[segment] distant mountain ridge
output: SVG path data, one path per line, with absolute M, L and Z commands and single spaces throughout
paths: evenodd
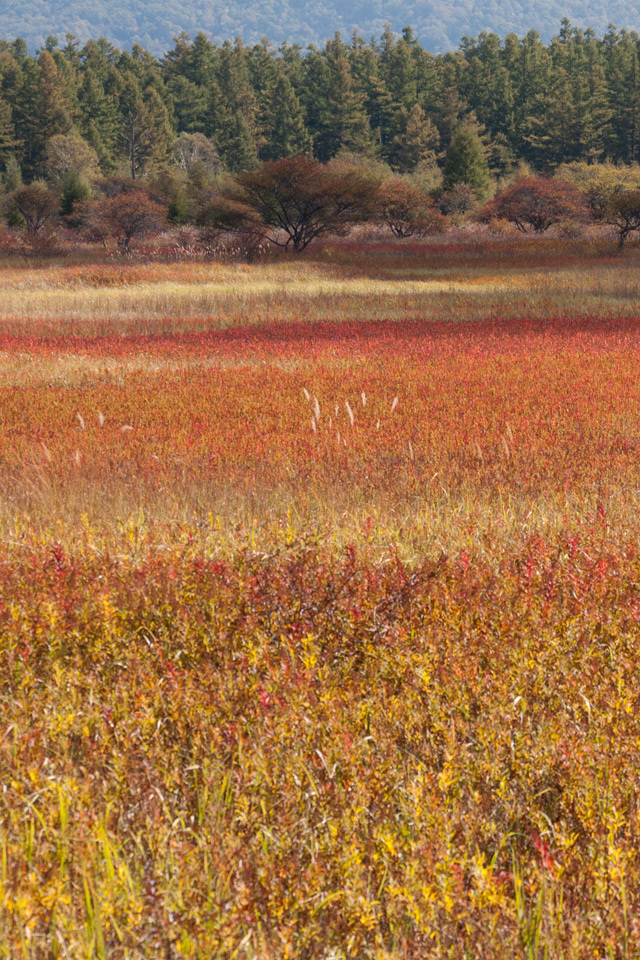
M 435 54 L 457 47 L 463 35 L 476 36 L 485 29 L 503 36 L 511 32 L 521 35 L 535 28 L 546 42 L 558 31 L 561 19 L 567 16 L 575 26 L 594 29 L 601 36 L 612 22 L 619 28 L 640 31 L 640 0 L 612 0 L 602 5 L 584 0 L 449 0 L 351 0 L 351 4 L 330 0 L 225 0 L 34 0 L 23 0 L 19 5 L 0 0 L 0 37 L 7 40 L 22 36 L 32 50 L 41 47 L 51 33 L 63 41 L 66 32 L 75 34 L 81 42 L 103 36 L 118 47 L 130 47 L 135 42 L 159 56 L 171 47 L 173 37 L 183 30 L 194 36 L 200 30 L 215 42 L 241 37 L 245 43 L 255 43 L 265 36 L 275 44 L 287 41 L 305 46 L 310 43 L 321 44 L 338 29 L 347 39 L 355 28 L 367 39 L 380 35 L 386 22 L 396 31 L 409 24 L 424 47 Z

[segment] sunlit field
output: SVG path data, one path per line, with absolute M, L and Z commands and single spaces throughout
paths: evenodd
M 162 262 L 145 262 L 143 256 L 126 265 L 116 256 L 89 263 L 81 254 L 69 256 L 58 265 L 44 263 L 38 268 L 26 269 L 24 259 L 8 259 L 2 273 L 3 332 L 36 336 L 179 333 L 286 322 L 300 323 L 411 319 L 440 320 L 566 316 L 636 316 L 640 308 L 640 268 L 636 251 L 618 257 L 611 237 L 587 242 L 516 239 L 480 242 L 401 243 L 394 247 L 378 243 L 342 243 L 295 261 L 275 256 L 260 264 L 192 262 L 178 251 L 167 250 Z
M 252 264 L 111 258 L 0 262 L 0 958 L 187 958 L 252 960 L 628 958 L 640 956 L 640 373 L 640 259 L 636 249 L 556 240 L 334 245 Z

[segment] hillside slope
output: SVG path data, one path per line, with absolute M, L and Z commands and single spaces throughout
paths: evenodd
M 577 26 L 592 27 L 601 34 L 611 22 L 630 29 L 640 29 L 640 0 L 613 0 L 601 5 L 588 0 L 444 0 L 386 0 L 351 0 L 347 3 L 325 0 L 310 4 L 304 0 L 161 0 L 48 0 L 25 0 L 19 5 L 0 4 L 0 36 L 9 40 L 21 35 L 32 49 L 42 45 L 47 35 L 54 34 L 62 40 L 66 32 L 75 33 L 81 41 L 103 35 L 118 46 L 127 47 L 136 42 L 159 55 L 171 45 L 172 38 L 183 29 L 192 34 L 202 30 L 215 41 L 241 36 L 248 44 L 267 37 L 276 44 L 286 40 L 304 45 L 311 42 L 320 43 L 339 29 L 347 37 L 355 27 L 367 38 L 380 34 L 386 21 L 397 31 L 410 23 L 422 43 L 433 52 L 440 52 L 457 46 L 463 35 L 476 35 L 483 30 L 491 30 L 502 36 L 512 31 L 521 34 L 533 28 L 548 40 L 558 29 L 561 18 L 567 15 Z

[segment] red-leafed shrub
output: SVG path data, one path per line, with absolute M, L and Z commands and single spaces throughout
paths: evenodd
M 82 205 L 79 212 L 83 221 L 95 235 L 104 241 L 110 238 L 116 239 L 117 243 L 124 251 L 128 251 L 133 240 L 152 235 L 161 231 L 166 223 L 166 209 L 152 198 L 145 189 L 138 188 L 123 190 L 112 195 L 107 195 Z
M 522 232 L 533 231 L 537 233 L 543 233 L 553 225 L 564 221 L 579 220 L 587 217 L 584 199 L 576 187 L 565 181 L 551 178 L 537 177 L 527 177 L 519 180 L 483 208 L 478 217 L 481 222 L 489 222 L 496 219 L 506 220 L 512 223 Z
M 379 191 L 379 219 L 388 226 L 394 236 L 400 238 L 438 233 L 444 230 L 445 220 L 435 208 L 432 199 L 417 191 L 404 181 L 398 178 L 382 184 Z

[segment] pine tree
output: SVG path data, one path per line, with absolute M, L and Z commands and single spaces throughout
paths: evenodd
M 610 100 L 612 112 L 610 144 L 612 159 L 628 163 L 638 160 L 640 140 L 640 64 L 636 42 L 625 30 L 618 34 L 610 34 L 607 39 L 608 68 L 610 91 Z
M 188 71 L 185 75 L 199 87 L 205 88 L 215 80 L 216 58 L 216 50 L 214 46 L 204 33 L 198 31 L 191 47 L 188 59 Z
M 89 40 L 81 52 L 85 71 L 90 71 L 103 85 L 106 91 L 112 83 L 116 62 L 118 58 L 116 49 L 103 38 L 96 40 Z
M 59 50 L 53 53 L 57 74 L 57 80 L 60 88 L 61 102 L 73 126 L 78 122 L 80 111 L 78 95 L 81 82 L 78 66 L 66 57 L 63 51 Z
M 167 90 L 173 105 L 173 111 L 178 132 L 201 132 L 207 125 L 207 100 L 206 89 L 196 84 L 186 76 L 176 75 L 168 79 Z
M 470 41 L 462 45 L 468 65 L 458 73 L 458 82 L 463 96 L 482 124 L 490 130 L 492 137 L 508 142 L 511 146 L 515 145 L 513 81 L 505 61 L 507 57 L 507 45 L 505 41 L 505 51 L 501 50 L 500 39 L 494 34 L 483 34 L 475 41 Z
M 39 72 L 37 62 L 32 58 L 27 58 L 20 66 L 17 76 L 19 84 L 9 102 L 12 107 L 13 117 L 17 137 L 22 143 L 20 162 L 25 176 L 28 179 L 35 175 L 40 157 L 39 150 L 42 145 L 42 140 L 39 122 Z
M 61 186 L 60 203 L 60 213 L 64 216 L 69 216 L 73 214 L 74 210 L 74 206 L 87 200 L 90 194 L 90 189 L 89 182 L 76 171 L 71 171 L 64 179 Z
M 276 60 L 276 49 L 264 39 L 260 44 L 256 44 L 246 52 L 249 82 L 256 102 L 256 126 L 264 142 L 269 141 L 273 120 L 274 91 L 278 80 L 278 66 Z M 264 155 L 264 144 L 260 154 Z
M 6 167 L 6 161 L 19 145 L 19 141 L 16 139 L 11 107 L 0 93 L 0 162 Z
M 4 188 L 6 193 L 10 193 L 19 188 L 23 182 L 21 168 L 14 154 L 10 154 L 5 161 L 4 175 L 2 179 Z
M 168 110 L 161 95 L 152 84 L 146 90 L 143 97 L 144 119 L 149 129 L 150 149 L 149 159 L 153 162 L 160 163 L 166 159 L 171 145 L 176 136 L 171 124 Z
M 41 52 L 38 58 L 39 76 L 39 92 L 37 114 L 42 150 L 46 145 L 46 141 L 55 134 L 66 134 L 71 128 L 72 124 L 68 109 L 63 92 L 63 84 L 55 61 L 52 55 L 46 50 Z
M 302 62 L 303 83 L 298 93 L 305 112 L 306 125 L 314 143 L 314 150 L 318 156 L 324 154 L 323 141 L 324 135 L 328 120 L 328 95 L 331 82 L 331 71 L 325 54 L 311 46 Z
M 327 57 L 331 71 L 329 87 L 327 94 L 327 116 L 319 153 L 321 161 L 329 159 L 342 150 L 364 155 L 371 155 L 375 153 L 375 143 L 364 104 L 365 98 L 364 94 L 356 89 L 352 79 L 345 46 L 338 35 L 327 43 Z
M 364 94 L 364 105 L 377 150 L 385 157 L 389 152 L 394 133 L 394 120 L 397 108 L 380 74 L 378 59 L 376 52 L 370 44 L 365 44 L 361 37 L 354 33 L 349 55 L 350 71 L 357 88 Z
M 47 142 L 53 135 L 68 133 L 72 126 L 64 94 L 64 84 L 59 74 L 55 60 L 49 51 L 43 49 L 36 60 L 27 57 L 19 72 L 20 84 L 18 93 L 12 106 L 16 137 L 23 145 L 24 170 L 28 178 L 42 175 Z
M 398 135 L 394 143 L 394 150 L 390 159 L 393 165 L 403 172 L 412 171 L 420 162 L 428 162 L 435 163 L 436 155 L 439 145 L 439 135 L 437 129 L 420 105 L 416 103 L 408 112 L 404 110 L 404 132 Z
M 551 64 L 549 52 L 543 45 L 537 32 L 532 30 L 525 36 L 520 45 L 518 63 L 516 67 L 517 85 L 514 94 L 515 108 L 514 124 L 518 154 L 528 161 L 534 162 L 535 150 L 531 148 L 528 138 L 539 121 L 544 119 L 545 102 L 551 81 Z
M 171 80 L 179 76 L 188 77 L 190 72 L 190 66 L 192 50 L 191 38 L 186 31 L 181 31 L 178 35 L 173 38 L 174 42 L 174 46 L 165 54 L 163 68 L 163 74 L 167 83 Z
M 379 72 L 386 84 L 390 71 L 390 63 L 396 41 L 389 23 L 386 23 L 377 48 Z
M 423 48 L 417 47 L 414 51 L 414 58 L 416 65 L 416 81 L 417 99 L 427 114 L 433 118 L 437 105 L 442 97 L 441 61 Z
M 382 78 L 373 73 L 368 79 L 365 89 L 365 106 L 376 147 L 381 156 L 386 157 L 390 153 L 397 126 L 397 110 Z
M 459 184 L 466 184 L 472 189 L 477 200 L 481 201 L 487 198 L 490 191 L 490 179 L 488 166 L 483 146 L 477 133 L 467 125 L 461 125 L 454 135 L 446 154 L 443 184 L 445 191 L 449 191 Z
M 159 64 L 155 57 L 135 42 L 130 53 L 126 50 L 121 53 L 118 63 L 119 72 L 134 76 L 142 89 L 146 89 L 150 86 L 162 87 L 162 77 Z
M 239 112 L 234 112 L 227 122 L 219 128 L 216 138 L 224 164 L 230 171 L 240 171 L 254 169 L 258 164 L 258 140 L 251 117 Z
M 395 104 L 409 111 L 417 99 L 417 76 L 416 63 L 413 44 L 403 38 L 393 45 L 385 61 L 385 68 L 382 76 Z
M 257 121 L 257 109 L 256 100 L 250 84 L 245 49 L 239 41 L 233 47 L 227 41 L 220 50 L 220 57 L 217 69 L 217 83 L 211 90 L 207 135 L 214 139 L 224 165 L 231 171 L 249 170 L 257 166 L 261 139 Z
M 268 140 L 261 153 L 264 159 L 276 159 L 310 151 L 312 146 L 312 140 L 305 126 L 302 106 L 285 71 L 281 68 L 273 93 L 270 113 L 271 117 L 271 127 Z
M 81 68 L 81 59 L 79 51 L 80 45 L 77 36 L 69 32 L 65 33 L 65 45 L 62 50 L 62 54 L 67 62 L 77 69 Z
M 144 111 L 141 91 L 139 85 L 133 76 L 128 76 L 119 97 L 121 120 L 119 131 L 119 138 L 120 151 L 126 160 L 132 181 L 138 176 L 149 154 L 148 132 L 144 123 Z
M 281 61 L 288 77 L 297 96 L 300 98 L 302 89 L 304 84 L 304 64 L 302 56 L 301 47 L 296 44 L 291 44 L 284 42 L 280 48 Z
M 611 133 L 611 120 L 612 114 L 609 102 L 609 91 L 604 68 L 596 42 L 590 38 L 587 54 L 587 67 L 585 79 L 587 90 L 587 95 L 583 119 L 581 142 L 581 155 L 591 163 L 603 160 L 606 155 Z
M 446 150 L 467 111 L 467 103 L 462 99 L 459 89 L 456 68 L 453 62 L 448 61 L 444 64 L 441 77 L 442 87 L 442 94 L 435 113 L 435 122 L 438 128 L 442 148 Z
M 551 169 L 565 158 L 573 158 L 573 146 L 575 142 L 576 108 L 570 83 L 566 71 L 561 66 L 551 71 L 549 84 L 535 99 L 531 105 L 531 112 L 524 122 L 522 130 L 522 138 L 528 145 L 528 156 L 532 163 L 540 170 Z
M 121 122 L 120 131 L 120 144 L 121 152 L 126 160 L 131 179 L 135 180 L 149 162 L 163 160 L 166 156 L 173 137 L 168 118 L 167 111 L 157 91 L 151 86 L 142 94 L 138 84 L 133 76 L 129 74 L 120 97 Z
M 116 97 L 107 95 L 101 81 L 92 68 L 86 67 L 79 94 L 80 111 L 79 128 L 83 136 L 97 153 L 102 170 L 107 173 L 114 169 L 116 140 L 120 123 Z

